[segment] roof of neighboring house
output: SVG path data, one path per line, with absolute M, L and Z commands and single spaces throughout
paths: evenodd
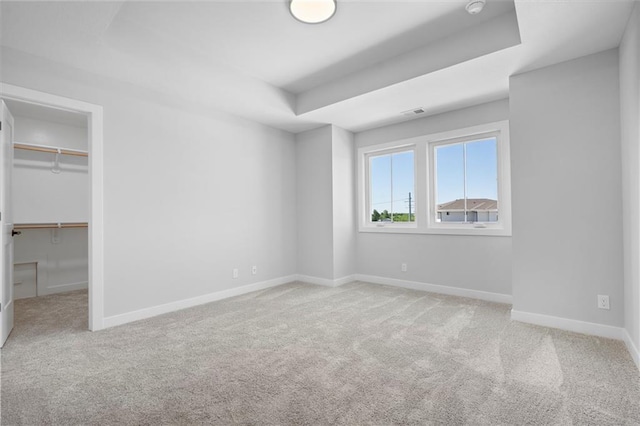
M 482 198 L 478 199 L 466 199 L 467 207 L 467 211 L 497 211 L 498 209 L 497 200 L 487 199 Z M 465 199 L 458 199 L 456 200 L 438 205 L 438 211 L 464 211 L 465 207 Z

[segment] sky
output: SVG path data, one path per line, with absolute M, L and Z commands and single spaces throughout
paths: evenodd
M 386 209 L 390 212 L 409 213 L 409 192 L 412 198 L 415 196 L 414 184 L 414 155 L 412 151 L 380 156 L 372 157 L 370 166 L 371 186 L 371 210 L 376 209 L 379 213 Z M 412 199 L 412 214 L 415 210 L 415 205 Z
M 375 209 L 381 212 L 386 209 L 390 212 L 403 213 L 409 213 L 409 192 L 412 198 L 411 209 L 413 214 L 415 210 L 414 166 L 413 151 L 371 157 L 370 169 L 371 183 L 371 210 Z M 482 198 L 497 199 L 497 148 L 495 138 L 489 138 L 466 143 L 466 161 L 467 179 L 466 198 Z M 442 204 L 446 202 L 464 198 L 464 150 L 463 143 L 436 147 L 435 151 L 436 175 L 436 204 Z
M 497 154 L 495 137 L 472 142 L 466 144 L 466 167 L 467 173 L 466 180 L 467 184 L 466 191 L 466 198 L 482 198 L 497 199 Z M 441 204 L 458 199 L 464 198 L 464 163 L 463 144 L 441 146 L 436 148 L 436 166 L 437 176 L 436 203 Z

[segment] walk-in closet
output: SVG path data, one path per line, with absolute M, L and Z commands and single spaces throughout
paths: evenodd
M 11 188 L 11 203 L 14 224 L 13 293 L 15 304 L 16 326 L 21 326 L 20 322 L 44 313 L 50 317 L 50 326 L 55 328 L 57 321 L 54 306 L 60 306 L 57 299 L 73 292 L 72 297 L 86 305 L 86 294 L 88 283 L 88 229 L 89 207 L 88 133 L 86 116 L 80 114 L 28 103 L 6 101 L 7 106 L 14 118 L 12 183 Z M 87 323 L 85 317 L 77 320 Z

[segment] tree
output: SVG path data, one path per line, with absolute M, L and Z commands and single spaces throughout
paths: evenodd
M 372 222 L 380 221 L 380 213 L 376 210 L 374 208 L 372 215 L 372 219 L 371 217 Z
M 381 214 L 381 220 L 390 219 L 391 217 L 389 212 L 385 208 Z

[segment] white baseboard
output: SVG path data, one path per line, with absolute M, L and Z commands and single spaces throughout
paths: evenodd
M 38 288 L 38 296 L 42 296 L 71 291 L 84 289 L 88 289 L 88 282 L 84 281 L 86 282 L 71 283 L 45 287 L 43 288 Z
M 248 293 L 273 287 L 295 281 L 297 278 L 296 274 L 269 280 L 220 291 L 165 304 L 104 318 L 103 323 L 104 328 L 112 327 L 155 316 L 224 299 Z
M 355 274 L 355 279 L 359 281 L 368 282 L 376 284 L 386 285 L 422 291 L 477 299 L 499 303 L 512 304 L 512 296 L 507 294 L 502 294 L 462 288 L 404 280 L 360 274 Z
M 640 352 L 633 342 L 627 330 L 623 328 L 623 339 L 627 348 L 630 353 L 633 360 L 637 368 L 640 370 Z
M 511 319 L 517 321 L 542 326 L 601 337 L 619 340 L 624 340 L 624 329 L 620 327 L 611 326 L 583 321 L 564 318 L 541 314 L 512 310 L 511 315 Z
M 296 281 L 331 287 L 336 287 L 354 281 L 359 281 L 449 295 L 472 298 L 494 302 L 511 304 L 512 299 L 510 295 L 446 286 L 360 274 L 354 274 L 334 280 L 304 275 L 293 275 L 282 277 L 216 292 L 192 298 L 104 318 L 103 325 L 106 328 L 124 324 L 187 308 L 196 306 Z M 540 314 L 511 310 L 511 319 L 516 321 L 619 340 L 624 341 L 636 365 L 640 370 L 640 353 L 625 328 L 604 325 Z M 49 287 L 53 291 L 47 294 L 86 288 L 87 282 Z
M 357 280 L 356 279 L 355 275 L 349 275 L 341 278 L 335 279 L 334 280 L 336 286 L 340 286 Z
M 336 279 L 329 279 L 299 274 L 297 277 L 297 281 L 313 284 L 331 287 L 336 287 L 350 282 L 355 281 L 355 276 L 351 275 Z
M 503 303 L 511 303 L 511 296 L 507 295 L 436 285 L 357 274 L 335 279 L 329 279 L 299 274 L 287 276 L 212 293 L 148 308 L 103 318 L 103 327 L 107 328 L 187 308 L 276 286 L 295 281 L 331 287 L 335 287 L 358 280 L 378 284 L 388 285 L 438 293 L 479 299 Z

